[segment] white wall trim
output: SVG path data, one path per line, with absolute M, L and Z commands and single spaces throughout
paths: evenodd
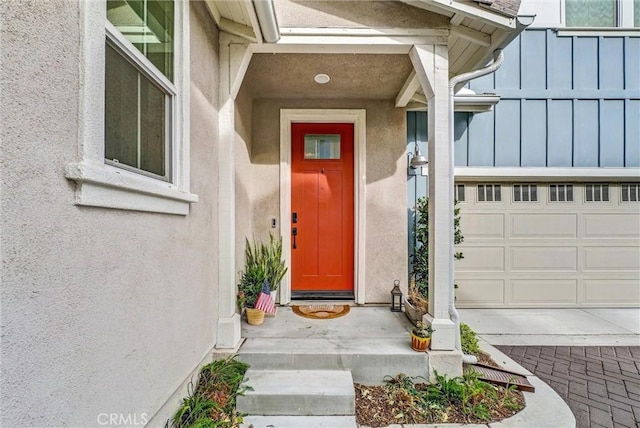
M 80 160 L 67 164 L 65 170 L 66 179 L 76 181 L 75 204 L 79 205 L 184 215 L 189 213 L 190 204 L 198 201 L 198 196 L 190 193 L 190 171 L 189 86 L 190 78 L 189 55 L 189 1 L 176 2 L 175 33 L 175 94 L 174 101 L 172 161 L 171 169 L 173 173 L 172 183 L 156 179 L 105 164 L 104 118 L 105 86 L 105 37 L 108 31 L 118 31 L 107 21 L 105 1 L 98 1 L 80 2 L 80 11 L 82 22 L 82 57 L 79 65 L 81 80 L 78 142 L 79 146 Z M 122 43 L 128 43 L 120 37 L 111 38 Z M 148 63 L 145 57 L 142 63 Z
M 354 211 L 354 290 L 356 303 L 365 304 L 365 264 L 366 224 L 366 109 L 281 109 L 280 114 L 280 218 L 284 252 L 284 258 L 287 266 L 291 267 L 291 127 L 292 123 L 354 123 L 354 196 L 355 200 Z M 291 270 L 289 269 L 282 282 L 280 289 L 280 303 L 287 304 L 291 302 Z
M 589 36 L 594 37 L 636 37 L 640 36 L 640 28 L 609 27 L 603 28 L 599 28 L 589 27 L 585 28 L 581 27 L 566 27 L 564 28 L 560 28 L 556 30 L 557 35 L 561 37 L 567 37 L 578 36 L 585 37 Z
M 636 167 L 614 168 L 595 167 L 591 168 L 569 167 L 455 167 L 455 177 L 459 179 L 472 180 L 485 180 L 491 178 L 502 179 L 506 180 L 511 179 L 516 179 L 522 181 L 528 181 L 553 180 L 560 179 L 562 180 L 573 179 L 581 181 L 597 181 L 608 180 L 631 181 L 640 181 L 640 168 Z M 428 173 L 426 168 L 423 168 L 421 174 L 426 177 Z

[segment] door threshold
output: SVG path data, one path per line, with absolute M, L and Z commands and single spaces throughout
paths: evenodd
M 354 292 L 350 291 L 328 292 L 326 291 L 296 291 L 291 293 L 291 300 L 328 300 L 332 301 L 355 300 Z

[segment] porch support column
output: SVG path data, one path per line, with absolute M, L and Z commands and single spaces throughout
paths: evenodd
M 238 71 L 243 68 L 238 65 L 243 63 L 244 55 L 247 49 L 238 49 L 238 44 L 232 44 L 232 39 L 228 34 L 221 32 L 220 37 L 219 62 L 219 105 L 218 120 L 219 124 L 218 147 L 218 264 L 218 318 L 216 348 L 221 349 L 233 349 L 239 345 L 241 337 L 241 323 L 240 316 L 236 311 L 236 287 L 235 274 L 236 270 L 235 249 L 235 126 L 235 98 L 234 89 Z
M 410 55 L 417 76 L 428 100 L 428 137 L 429 235 L 429 310 L 433 317 L 432 326 L 435 330 L 432 337 L 431 349 L 435 351 L 454 351 L 453 354 L 461 354 L 455 351 L 455 324 L 451 320 L 449 310 L 451 303 L 450 291 L 454 284 L 454 174 L 453 149 L 450 140 L 448 83 L 449 77 L 448 49 L 446 45 L 413 46 Z

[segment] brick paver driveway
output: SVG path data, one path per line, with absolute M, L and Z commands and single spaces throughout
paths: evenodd
M 533 373 L 549 385 L 566 401 L 576 417 L 577 426 L 581 428 L 612 427 L 640 427 L 640 346 L 632 347 L 518 346 L 496 346 L 503 352 Z

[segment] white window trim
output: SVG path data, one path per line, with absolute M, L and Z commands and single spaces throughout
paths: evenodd
M 626 200 L 628 201 L 623 200 L 624 190 L 624 185 L 632 186 L 636 186 L 636 190 L 637 188 L 640 193 L 640 183 L 620 183 L 619 188 L 620 186 L 620 192 L 619 199 L 621 204 L 637 204 L 640 200 L 640 196 L 636 201 L 630 200 L 632 199 Z M 629 189 L 629 193 L 631 193 L 631 189 Z
M 190 204 L 198 201 L 198 196 L 190 193 L 189 94 L 189 1 L 176 0 L 175 28 L 174 79 L 175 94 L 174 99 L 172 158 L 172 183 L 129 171 L 105 163 L 105 145 L 104 141 L 105 119 L 105 43 L 110 24 L 107 20 L 105 0 L 80 2 L 82 56 L 80 66 L 81 85 L 80 94 L 79 133 L 80 161 L 68 164 L 65 169 L 65 176 L 77 183 L 75 198 L 76 205 L 184 215 L 189 214 Z M 149 62 L 145 59 L 139 62 L 144 65 Z M 101 28 L 105 31 L 95 31 Z
M 559 182 L 554 183 L 547 183 L 548 203 L 551 204 L 575 204 L 578 199 L 576 196 L 576 194 L 578 187 L 573 183 Z M 556 201 L 551 200 L 551 186 L 564 186 L 565 200 L 554 200 Z M 572 200 L 567 200 L 566 193 L 568 186 L 571 186 L 572 194 Z M 557 194 L 556 197 L 557 199 Z
M 568 27 L 566 24 L 566 0 L 560 0 L 560 6 L 561 22 L 562 28 L 557 29 L 557 36 L 607 36 L 611 37 L 632 36 L 637 36 L 640 32 L 640 27 L 634 27 L 634 7 L 633 0 L 618 0 L 619 7 L 616 19 L 618 25 L 614 27 Z
M 523 204 L 540 203 L 539 198 L 538 183 L 524 183 L 518 182 L 511 184 L 511 193 L 512 203 L 519 204 Z M 530 200 L 522 200 L 522 196 L 524 196 L 523 187 L 527 185 L 527 193 Z M 516 186 L 520 186 L 520 194 L 521 200 L 516 201 Z M 535 188 L 536 192 L 536 199 L 531 201 L 532 188 Z
M 548 181 L 563 181 L 572 180 L 590 182 L 612 181 L 637 182 L 640 172 L 640 168 L 636 167 L 609 168 L 601 167 L 584 168 L 580 167 L 455 167 L 455 177 L 461 181 L 485 181 L 493 179 L 499 180 L 524 182 L 531 181 L 539 182 Z M 422 168 L 422 176 L 428 176 L 428 168 Z
M 613 202 L 612 193 L 613 188 L 614 190 L 614 185 L 611 183 L 606 183 L 596 182 L 594 183 L 585 183 L 584 188 L 583 202 L 586 204 L 609 204 Z M 588 192 L 588 186 L 601 186 L 600 193 L 600 200 L 592 200 L 590 202 L 587 198 Z M 607 191 L 607 201 L 602 196 L 602 191 L 606 185 Z
M 475 184 L 476 198 L 476 204 L 501 204 L 505 202 L 505 198 L 503 197 L 504 193 L 502 183 L 479 182 Z M 492 201 L 485 200 L 481 201 L 479 198 L 479 186 L 485 186 L 485 196 L 486 194 L 486 186 L 491 186 Z M 497 195 L 495 191 L 496 187 L 500 189 L 500 200 L 496 200 L 495 196 Z

